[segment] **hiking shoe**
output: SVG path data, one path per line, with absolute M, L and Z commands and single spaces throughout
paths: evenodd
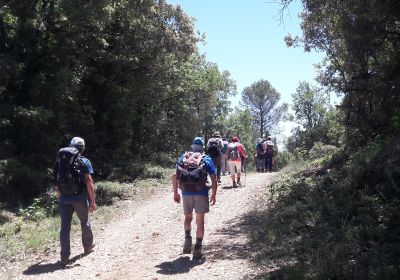
M 237 186 L 237 185 L 235 181 L 233 182 L 233 186 L 231 187 L 236 188 Z
M 217 181 L 218 184 L 221 184 L 221 180 L 219 178 Z
M 97 245 L 94 243 L 89 247 L 84 249 L 84 254 L 89 254 L 93 252 L 94 251 L 94 247 Z
M 237 185 L 238 187 L 242 187 L 241 181 L 240 183 L 238 180 Z
M 185 237 L 185 241 L 183 247 L 183 254 L 190 254 L 192 249 L 192 238 L 190 237 Z
M 195 245 L 193 252 L 193 259 L 200 259 L 202 256 L 201 245 L 200 247 L 196 246 Z
M 65 269 L 67 266 L 69 262 L 69 260 L 67 259 L 61 259 L 60 261 L 60 265 L 62 269 Z

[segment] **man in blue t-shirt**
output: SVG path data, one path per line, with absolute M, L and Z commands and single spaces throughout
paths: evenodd
M 181 196 L 178 192 L 178 186 L 181 190 L 183 210 L 185 217 L 184 223 L 185 239 L 183 250 L 183 254 L 190 254 L 192 250 L 191 223 L 193 219 L 193 211 L 195 209 L 197 230 L 196 231 L 196 243 L 193 252 L 193 258 L 198 259 L 202 257 L 201 248 L 204 235 L 204 229 L 205 213 L 209 213 L 209 205 L 215 205 L 217 188 L 216 168 L 213 163 L 212 159 L 208 156 L 203 154 L 204 144 L 204 140 L 197 136 L 192 143 L 192 152 L 187 152 L 178 159 L 176 172 L 172 175 L 172 181 L 174 197 L 175 202 L 180 203 Z M 206 186 L 207 174 L 211 177 L 211 189 L 212 191 L 210 199 L 208 196 L 210 187 Z
M 79 166 L 79 173 L 82 177 L 80 181 L 81 183 L 79 190 L 76 194 L 63 194 L 59 187 L 57 185 L 57 176 L 59 168 L 60 168 L 59 159 L 57 159 L 54 169 L 54 182 L 56 194 L 59 201 L 59 212 L 61 220 L 60 238 L 61 252 L 60 250 L 61 260 L 61 266 L 65 268 L 69 261 L 70 251 L 70 232 L 73 213 L 76 212 L 81 224 L 82 236 L 82 242 L 84 249 L 84 253 L 88 254 L 93 251 L 94 246 L 92 229 L 89 220 L 89 211 L 92 212 L 96 210 L 94 187 L 93 178 L 92 180 L 93 169 L 90 160 L 82 156 L 79 157 L 81 163 Z M 71 140 L 70 147 L 76 148 L 80 155 L 85 150 L 85 140 L 79 137 L 75 137 Z

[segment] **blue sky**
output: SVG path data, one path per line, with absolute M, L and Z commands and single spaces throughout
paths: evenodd
M 278 21 L 280 6 L 271 0 L 248 0 L 244 1 L 234 0 L 166 0 L 171 4 L 179 4 L 187 15 L 195 18 L 195 30 L 205 34 L 206 45 L 199 45 L 200 52 L 205 54 L 208 61 L 217 63 L 220 70 L 228 70 L 231 74 L 232 79 L 237 82 L 238 96 L 232 100 L 233 105 L 237 105 L 240 98 L 240 94 L 244 88 L 261 79 L 268 80 L 281 95 L 282 102 L 291 103 L 291 94 L 295 92 L 299 81 L 307 81 L 316 85 L 315 79 L 316 74 L 313 64 L 319 63 L 322 59 L 323 55 L 319 53 L 305 53 L 302 48 L 287 48 L 283 39 L 288 34 L 301 35 L 299 13 L 301 9 L 299 1 L 294 1 L 284 13 L 284 25 Z M 290 131 L 290 127 L 285 127 L 285 135 Z
M 281 95 L 284 102 L 291 103 L 291 95 L 295 90 L 299 82 L 304 80 L 314 83 L 315 73 L 313 64 L 320 62 L 323 56 L 318 53 L 305 53 L 302 48 L 287 48 L 283 39 L 288 33 L 295 35 L 301 35 L 298 14 L 300 10 L 300 1 L 295 1 L 284 14 L 284 24 L 279 23 L 278 17 L 280 5 L 264 0 L 233 1 L 229 0 L 166 0 L 172 4 L 179 4 L 188 15 L 195 18 L 195 29 L 206 35 L 206 46 L 199 45 L 200 52 L 205 54 L 208 61 L 217 63 L 221 70 L 228 70 L 238 85 L 238 93 L 240 94 L 244 88 L 261 79 L 268 80 Z

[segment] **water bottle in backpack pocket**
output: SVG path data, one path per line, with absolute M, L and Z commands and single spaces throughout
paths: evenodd
M 60 149 L 58 153 L 55 170 L 56 174 L 55 182 L 61 194 L 66 195 L 75 195 L 80 193 L 83 191 L 84 181 L 84 177 L 82 173 L 82 167 L 83 163 L 79 151 L 74 147 L 66 147 Z

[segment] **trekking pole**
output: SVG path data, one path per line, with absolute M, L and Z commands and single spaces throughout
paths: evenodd
M 247 172 L 246 160 L 245 158 L 243 162 L 244 164 L 244 169 L 245 177 L 244 188 L 246 186 Z

